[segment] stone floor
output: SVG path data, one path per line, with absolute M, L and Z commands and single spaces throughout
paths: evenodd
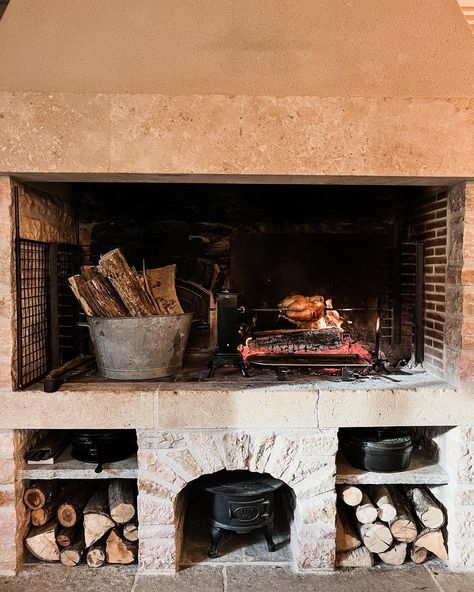
M 59 565 L 46 565 L 28 566 L 14 578 L 0 577 L 0 592 L 96 592 L 250 592 L 321 592 L 429 592 L 474 592 L 474 574 L 450 573 L 437 566 L 405 566 L 401 568 L 381 567 L 343 571 L 331 574 L 306 575 L 294 574 L 287 566 L 251 565 L 211 565 L 190 567 L 173 576 L 154 576 L 137 574 L 134 567 L 106 567 L 94 570 L 84 566 L 69 569 Z

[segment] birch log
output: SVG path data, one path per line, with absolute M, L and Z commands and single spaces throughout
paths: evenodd
M 372 524 L 361 524 L 359 528 L 362 542 L 372 553 L 384 553 L 390 548 L 393 542 L 393 537 L 388 527 L 384 524 L 380 522 L 376 522 Z
M 405 495 L 410 502 L 419 520 L 426 528 L 433 529 L 440 528 L 444 523 L 444 516 L 443 512 L 431 495 L 425 488 L 419 487 L 405 487 Z
M 120 479 L 114 479 L 110 481 L 108 489 L 108 498 L 111 518 L 118 524 L 123 524 L 128 522 L 134 517 L 136 512 L 134 500 L 133 484 L 130 480 Z
M 360 504 L 355 507 L 355 515 L 358 521 L 362 524 L 367 524 L 374 523 L 378 515 L 378 509 L 374 506 L 365 492 L 362 492 L 362 500 Z
M 337 490 L 339 498 L 348 506 L 356 506 L 360 504 L 363 498 L 362 491 L 359 487 L 352 485 L 341 485 Z
M 112 528 L 114 527 L 114 523 L 110 516 L 109 512 L 107 488 L 106 484 L 102 484 L 96 491 L 90 499 L 84 509 L 84 525 L 85 545 L 88 547 L 101 538 Z
M 448 557 L 443 535 L 441 530 L 432 530 L 426 529 L 419 534 L 413 543 L 417 547 L 422 547 L 428 551 L 430 551 L 440 559 L 446 561 Z
M 383 485 L 374 485 L 368 487 L 368 493 L 370 498 L 377 508 L 378 516 L 379 519 L 384 522 L 389 522 L 394 519 L 397 513 L 389 488 Z
M 57 522 L 51 521 L 45 525 L 38 527 L 34 527 L 30 530 L 25 539 L 25 544 L 27 548 L 34 557 L 43 561 L 53 562 L 60 560 L 60 551 L 56 541 L 56 536 Z
M 383 562 L 390 565 L 398 566 L 402 565 L 405 561 L 407 553 L 407 544 L 402 542 L 395 544 L 389 549 L 385 552 L 377 554 Z
M 374 561 L 373 554 L 365 546 L 361 546 L 350 551 L 344 552 L 338 552 L 336 555 L 336 567 L 346 568 L 361 567 L 374 567 Z

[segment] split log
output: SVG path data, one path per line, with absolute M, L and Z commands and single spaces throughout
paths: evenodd
M 179 301 L 176 291 L 175 281 L 176 275 L 176 265 L 172 264 L 161 268 L 146 270 L 144 273 L 144 278 L 151 292 L 152 297 L 157 306 L 158 314 L 183 314 L 183 310 Z
M 414 541 L 418 534 L 418 528 L 414 517 L 411 511 L 410 506 L 407 500 L 404 496 L 398 489 L 392 488 L 391 490 L 391 496 L 397 511 L 397 515 L 389 524 L 390 529 L 395 540 L 401 542 L 410 543 Z
M 114 479 L 110 481 L 108 489 L 108 498 L 111 518 L 118 524 L 124 524 L 128 522 L 134 517 L 136 512 L 134 500 L 133 484 L 130 480 L 122 479 Z
M 336 552 L 345 552 L 350 551 L 360 546 L 361 542 L 352 523 L 350 515 L 343 506 L 342 504 L 338 504 L 336 519 Z
M 78 528 L 62 528 L 57 535 L 56 539 L 59 546 L 63 547 L 67 547 L 73 544 L 76 539 L 77 541 L 78 532 Z
M 43 508 L 36 509 L 31 511 L 30 519 L 33 526 L 42 526 L 55 517 L 57 506 L 57 501 L 53 499 L 44 504 Z
M 135 520 L 133 520 L 127 524 L 126 523 L 123 527 L 123 537 L 127 540 L 131 542 L 136 542 L 138 539 L 138 522 Z
M 403 542 L 395 544 L 389 549 L 385 552 L 377 554 L 383 562 L 390 565 L 397 566 L 402 565 L 405 561 L 407 553 L 407 544 Z
M 138 273 L 128 265 L 122 253 L 119 249 L 114 249 L 101 257 L 98 266 L 99 272 L 109 279 L 131 316 L 149 316 L 155 314 L 155 308 L 143 286 Z
M 44 505 L 52 501 L 57 492 L 57 483 L 53 481 L 39 481 L 26 489 L 23 498 L 25 505 L 32 510 L 43 508 Z
M 363 567 L 374 567 L 374 559 L 372 554 L 365 546 L 361 546 L 350 551 L 336 553 L 336 567 L 344 568 Z
M 417 547 L 421 547 L 433 553 L 440 559 L 444 561 L 448 559 L 448 557 L 443 534 L 440 530 L 432 530 L 426 529 L 421 532 L 415 540 L 413 544 Z
M 259 336 L 248 340 L 247 344 L 249 348 L 250 353 L 268 352 L 275 353 L 281 353 L 303 351 L 317 352 L 319 350 L 334 349 L 342 346 L 341 334 L 337 328 L 327 328 L 318 330 L 307 330 L 301 329 L 288 331 L 282 334 L 274 334 Z
M 62 496 L 62 501 L 57 510 L 57 518 L 61 526 L 68 528 L 72 527 L 79 523 L 82 519 L 84 507 L 91 496 L 92 488 L 89 484 L 83 483 L 79 484 L 73 483 L 75 484 L 67 487 Z
M 132 563 L 136 560 L 138 548 L 136 543 L 133 543 L 123 539 L 120 535 L 120 530 L 116 527 L 110 533 L 107 538 L 106 545 L 106 559 L 108 563 L 117 564 L 128 564 Z
M 361 524 L 359 530 L 363 544 L 373 553 L 384 553 L 390 548 L 393 542 L 393 537 L 388 527 L 384 524 L 380 522 L 376 522 L 372 524 Z
M 370 498 L 377 508 L 378 516 L 379 519 L 384 522 L 390 522 L 396 517 L 397 511 L 389 489 L 389 488 L 383 485 L 374 485 L 368 487 L 368 493 Z
M 405 487 L 405 494 L 412 506 L 419 520 L 426 528 L 435 529 L 440 528 L 444 523 L 444 514 L 442 510 L 438 505 L 431 495 L 425 488 L 419 487 Z
M 82 277 L 87 281 L 92 279 L 96 276 L 97 276 L 99 272 L 98 271 L 97 266 L 91 265 L 82 265 L 80 268 L 80 272 Z
M 84 525 L 85 545 L 88 547 L 101 538 L 112 528 L 114 527 L 114 523 L 109 514 L 107 485 L 102 483 L 97 490 L 89 500 L 83 511 L 84 519 Z
M 69 546 L 65 547 L 60 550 L 60 560 L 62 564 L 68 567 L 72 567 L 77 566 L 80 562 L 84 552 L 85 548 L 85 543 L 82 535 L 79 539 Z
M 409 554 L 411 561 L 417 564 L 422 564 L 427 560 L 428 556 L 428 550 L 423 547 L 419 547 L 412 544 L 410 544 L 409 549 Z
M 106 562 L 105 547 L 105 542 L 100 542 L 100 541 L 90 546 L 86 554 L 86 559 L 88 566 L 97 568 L 102 566 Z
M 100 274 L 99 273 L 86 282 L 88 292 L 94 300 L 94 306 L 99 308 L 103 317 L 121 317 L 128 316 L 128 311 L 115 290 L 109 280 Z
M 72 291 L 76 298 L 80 304 L 86 316 L 99 316 L 95 308 L 90 295 L 87 288 L 86 282 L 81 275 L 75 275 L 69 278 L 69 283 Z
M 339 497 L 346 505 L 351 506 L 356 506 L 360 504 L 363 496 L 362 491 L 359 487 L 352 485 L 343 485 L 339 486 L 337 491 Z
M 378 515 L 378 509 L 374 506 L 365 492 L 362 492 L 363 494 L 361 503 L 355 507 L 355 515 L 358 521 L 362 524 L 370 524 L 375 522 Z
M 56 536 L 57 522 L 51 521 L 43 526 L 31 528 L 25 539 L 25 543 L 26 547 L 31 554 L 38 559 L 44 561 L 52 562 L 60 560 L 60 551 L 56 541 Z

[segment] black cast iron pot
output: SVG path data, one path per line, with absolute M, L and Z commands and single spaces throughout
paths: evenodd
M 72 454 L 73 458 L 85 462 L 97 464 L 95 472 L 101 472 L 103 464 L 114 462 L 126 459 L 137 451 L 137 442 L 135 430 L 74 430 L 72 438 Z
M 406 470 L 410 463 L 413 446 L 411 437 L 397 430 L 386 428 L 382 429 L 370 429 L 348 430 L 341 433 L 341 442 L 344 453 L 349 463 L 353 466 L 363 470 L 375 472 L 397 472 Z

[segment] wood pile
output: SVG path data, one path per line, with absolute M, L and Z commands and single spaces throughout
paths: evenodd
M 25 538 L 25 546 L 32 555 L 42 561 L 52 562 L 59 561 L 64 565 L 69 567 L 85 563 L 92 567 L 99 567 L 106 563 L 113 564 L 127 564 L 136 562 L 138 549 L 138 525 L 136 517 L 136 499 L 134 483 L 130 480 L 122 479 L 113 479 L 96 484 L 85 481 L 74 481 L 60 487 L 56 481 L 41 481 L 28 487 L 24 494 L 23 500 L 30 513 L 31 527 Z
M 146 270 L 139 272 L 128 264 L 120 249 L 114 249 L 101 257 L 98 266 L 82 266 L 81 273 L 68 278 L 72 290 L 84 312 L 87 316 L 106 317 L 145 316 L 183 313 L 176 291 L 175 283 L 176 269 L 175 264 L 156 269 Z
M 338 493 L 336 528 L 336 567 L 362 567 L 373 566 L 377 557 L 384 563 L 397 566 L 409 561 L 419 564 L 424 563 L 432 554 L 442 560 L 447 560 L 447 551 L 442 527 L 445 523 L 444 512 L 429 489 L 423 486 L 390 486 L 376 485 L 366 486 L 344 485 L 338 487 Z

